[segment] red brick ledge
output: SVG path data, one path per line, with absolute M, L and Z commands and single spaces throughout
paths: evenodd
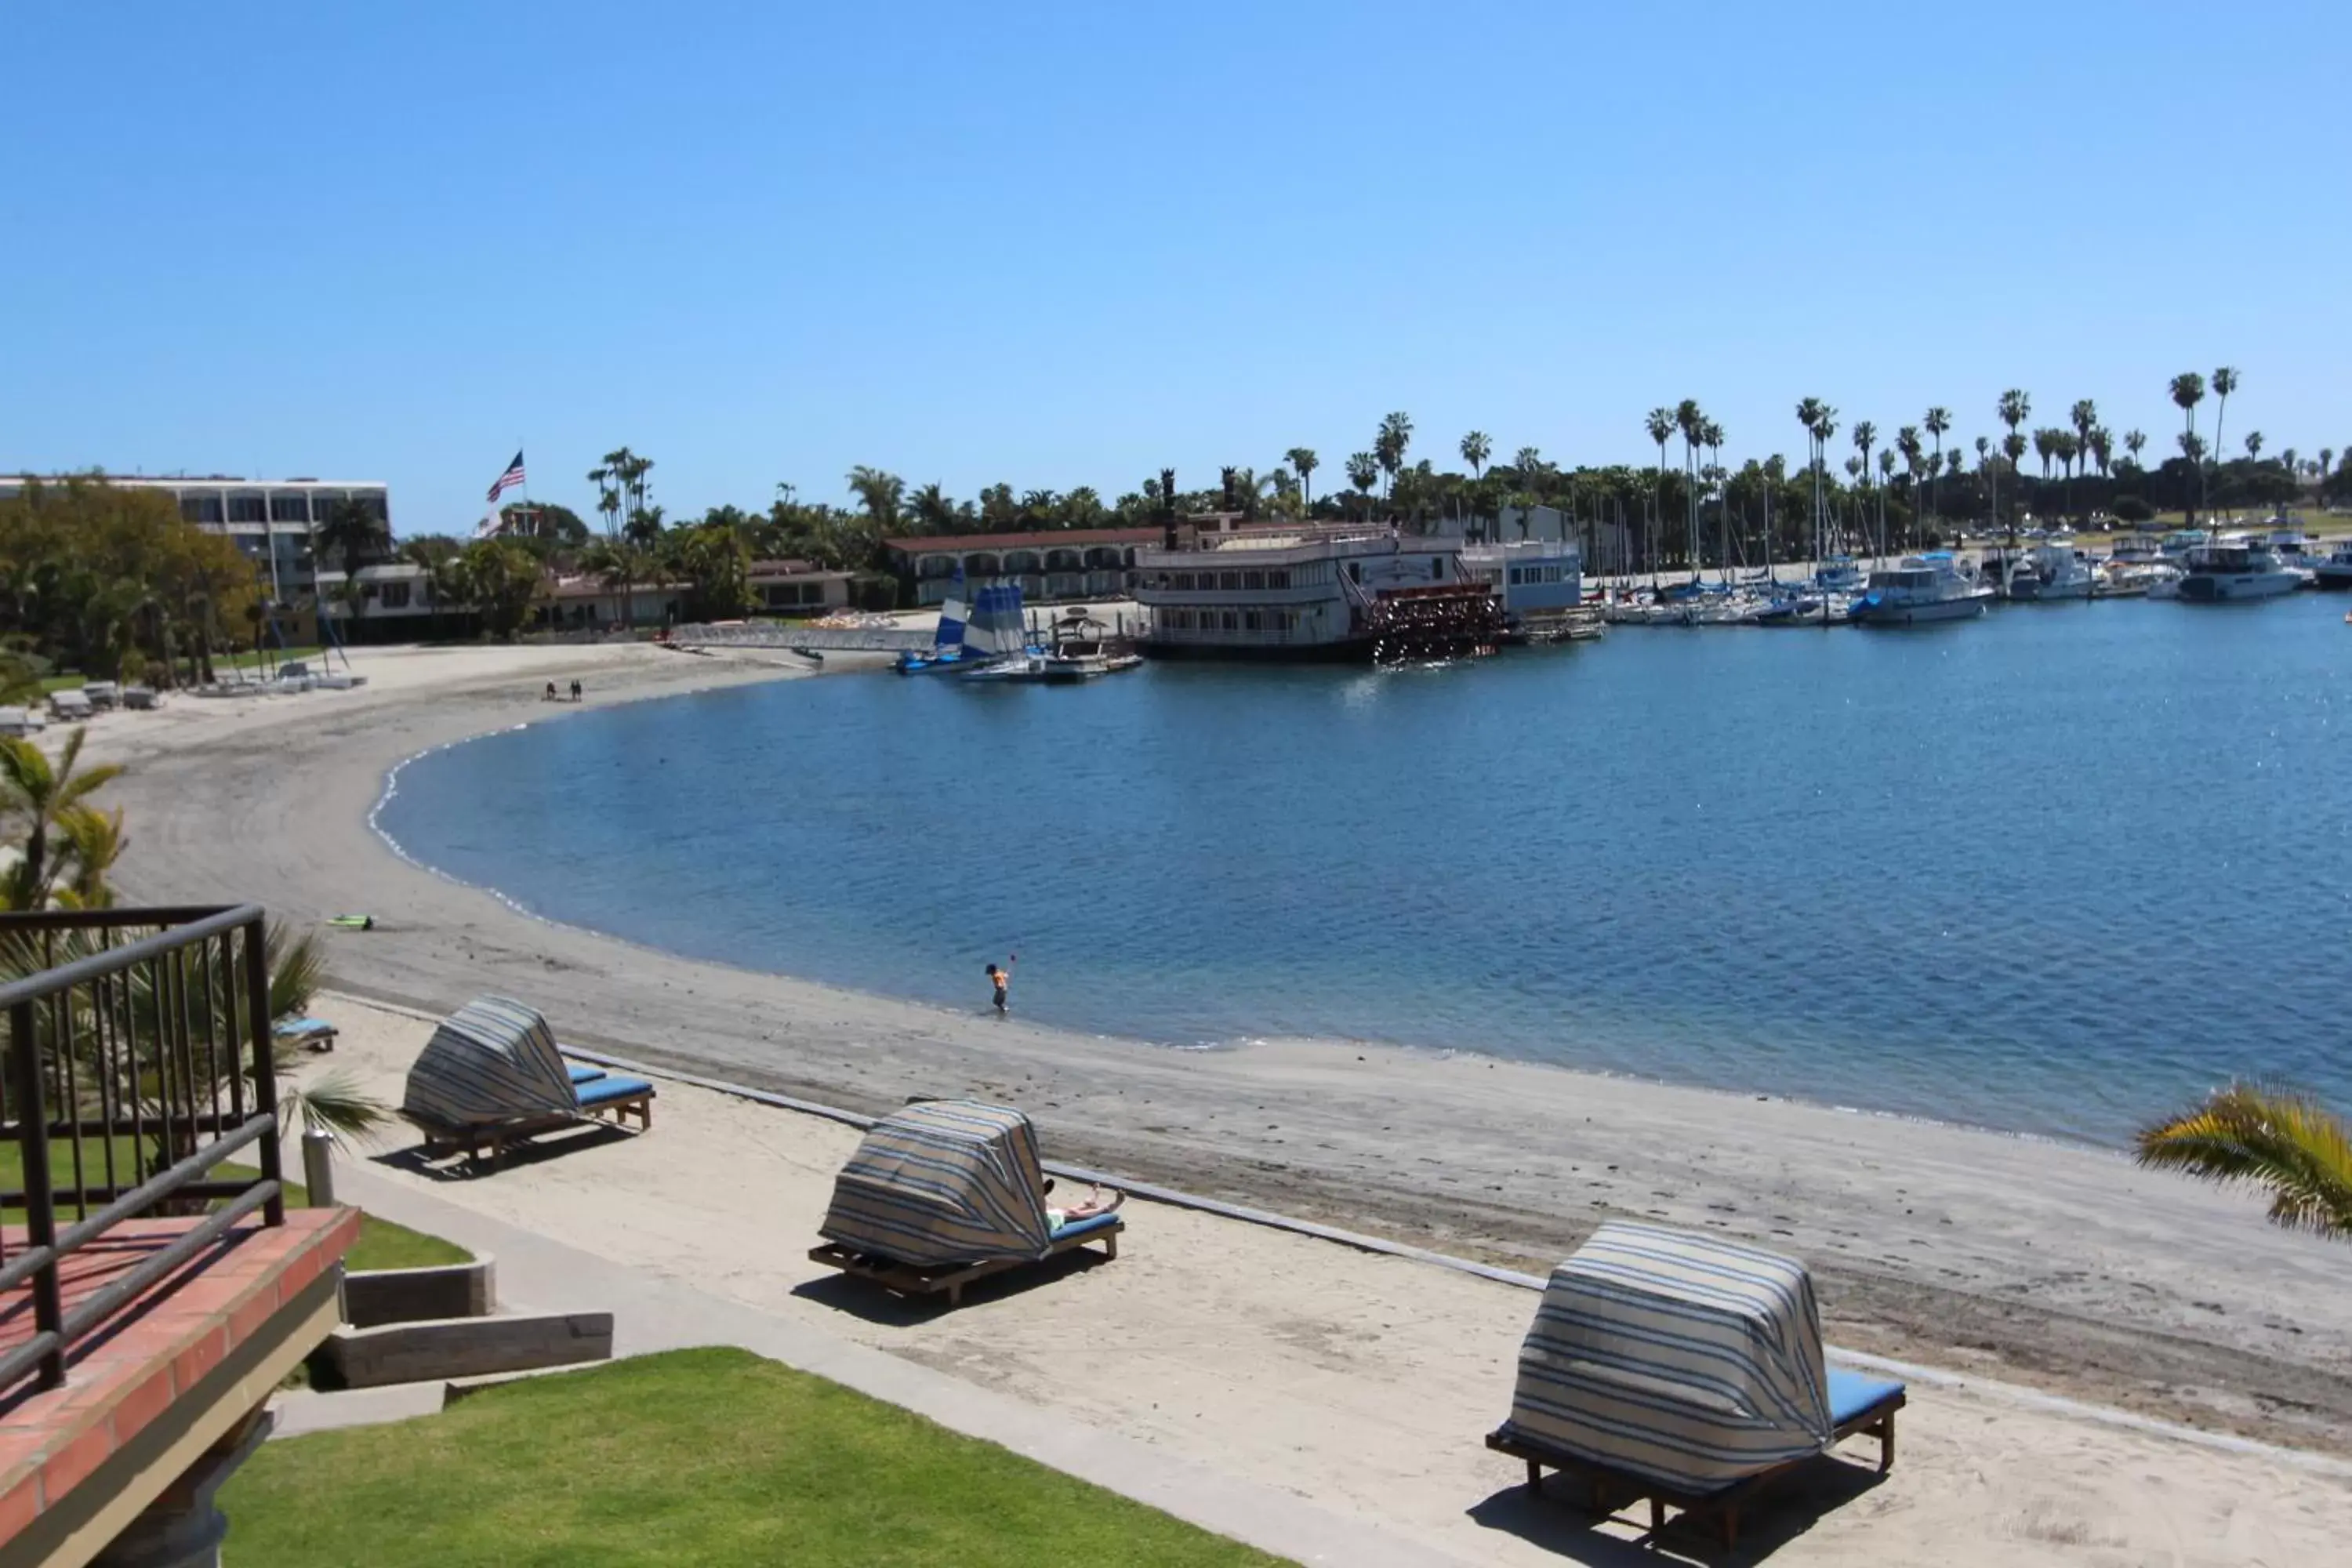
M 200 1383 L 348 1251 L 359 1233 L 359 1210 L 288 1209 L 284 1226 L 266 1227 L 256 1215 L 232 1228 L 216 1246 L 152 1292 L 112 1328 L 76 1348 L 63 1388 L 18 1395 L 0 1411 L 0 1545 L 14 1539 Z M 126 1223 L 67 1260 L 67 1308 L 200 1221 L 151 1219 Z M 33 1331 L 29 1292 L 20 1289 L 0 1299 L 0 1349 L 29 1338 Z M 8 1251 L 25 1245 L 20 1230 L 11 1227 Z

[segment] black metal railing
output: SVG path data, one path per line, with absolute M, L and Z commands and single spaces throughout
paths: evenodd
M 268 1226 L 284 1223 L 266 918 L 259 906 L 0 913 L 0 1015 L 6 1026 L 0 1063 L 0 1139 L 14 1144 L 21 1162 L 22 1189 L 0 1192 L 0 1221 L 25 1215 L 21 1243 L 0 1232 L 0 1300 L 29 1287 L 36 1331 L 30 1341 L 0 1356 L 0 1396 L 34 1373 L 42 1389 L 62 1384 L 69 1350 L 258 1209 Z M 60 1262 L 131 1219 L 152 1214 L 199 1219 L 68 1310 L 60 1289 Z M 223 1160 L 252 1146 L 260 1174 L 248 1180 L 207 1179 Z

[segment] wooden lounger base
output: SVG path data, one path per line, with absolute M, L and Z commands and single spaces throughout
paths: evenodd
M 1485 1438 L 1488 1448 L 1523 1460 L 1527 1468 L 1527 1484 L 1531 1492 L 1544 1493 L 1543 1471 L 1547 1467 L 1584 1486 L 1587 1511 L 1607 1517 L 1645 1499 L 1649 1505 L 1649 1528 L 1653 1533 L 1664 1529 L 1669 1505 L 1689 1516 L 1714 1515 L 1726 1550 L 1736 1546 L 1740 1510 L 1769 1485 L 1810 1458 L 1790 1461 L 1709 1493 L 1692 1493 L 1622 1470 L 1564 1454 L 1496 1429 Z M 1854 1435 L 1875 1436 L 1881 1444 L 1877 1473 L 1885 1474 L 1894 1462 L 1895 1414 L 1907 1401 L 1899 1391 L 1887 1399 L 1873 1405 L 1834 1429 L 1831 1446 Z
M 925 1268 L 852 1253 L 836 1243 L 827 1242 L 811 1249 L 808 1256 L 812 1261 L 878 1284 L 893 1291 L 912 1296 L 946 1296 L 950 1309 L 961 1306 L 962 1288 L 975 1280 L 1019 1268 L 1045 1259 L 999 1259 L 977 1264 L 937 1266 Z M 1044 1257 L 1051 1258 L 1099 1241 L 1106 1259 L 1116 1259 L 1123 1220 L 1110 1226 L 1068 1237 L 1054 1244 Z
M 604 1122 L 626 1128 L 633 1115 L 640 1131 L 650 1130 L 651 1091 L 643 1095 L 618 1099 L 583 1110 L 580 1114 L 559 1114 L 482 1126 L 457 1128 L 427 1121 L 409 1113 L 406 1118 L 424 1133 L 425 1155 L 431 1159 L 461 1152 L 471 1162 L 497 1169 L 509 1149 L 545 1133 Z

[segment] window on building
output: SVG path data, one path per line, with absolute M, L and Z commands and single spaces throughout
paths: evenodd
M 1180 591 L 1192 591 L 1194 586 L 1194 574 L 1188 572 L 1174 573 L 1174 588 Z
M 412 585 L 405 582 L 385 583 L 381 589 L 381 605 L 387 610 L 406 608 L 410 605 Z
M 1236 613 L 1229 610 L 1221 613 L 1222 629 L 1230 632 L 1238 629 Z
M 1255 632 L 1264 629 L 1260 612 L 1255 610 L 1243 612 L 1243 626 L 1245 630 Z
M 1266 587 L 1266 574 L 1262 571 L 1248 571 L 1244 574 L 1244 587 L 1248 590 L 1262 591 Z
M 224 521 L 219 496 L 215 493 L 183 495 L 180 500 L 181 515 L 188 521 L 200 524 L 219 524 Z
M 1348 576 L 1351 582 L 1360 584 L 1361 578 L 1360 563 L 1351 560 L 1347 564 Z
M 232 492 L 227 499 L 227 518 L 231 523 L 265 523 L 268 520 L 266 498 L 260 492 Z
M 269 513 L 271 521 L 308 524 L 310 521 L 307 497 L 300 492 L 274 492 L 269 499 Z
M 1290 574 L 1287 569 L 1277 569 L 1267 572 L 1267 585 L 1274 589 L 1287 589 L 1290 585 Z
M 1224 571 L 1218 574 L 1218 588 L 1229 590 L 1240 587 L 1240 574 L 1235 571 Z
M 1523 568 L 1512 567 L 1508 573 L 1508 580 L 1511 584 L 1520 584 L 1523 580 Z
M 1433 581 L 1442 581 L 1445 575 L 1444 556 L 1431 558 L 1431 574 Z

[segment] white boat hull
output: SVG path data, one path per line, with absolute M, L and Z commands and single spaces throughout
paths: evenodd
M 1987 595 L 1980 595 L 1914 604 L 1870 605 L 1857 603 L 1850 617 L 1857 624 L 1867 626 L 1905 626 L 1975 618 L 1986 613 Z
M 2038 578 L 2021 579 L 2012 583 L 2010 594 L 2013 599 L 2022 602 L 2050 602 L 2090 597 L 2093 581 L 2086 575 L 2076 579 L 2050 583 Z

